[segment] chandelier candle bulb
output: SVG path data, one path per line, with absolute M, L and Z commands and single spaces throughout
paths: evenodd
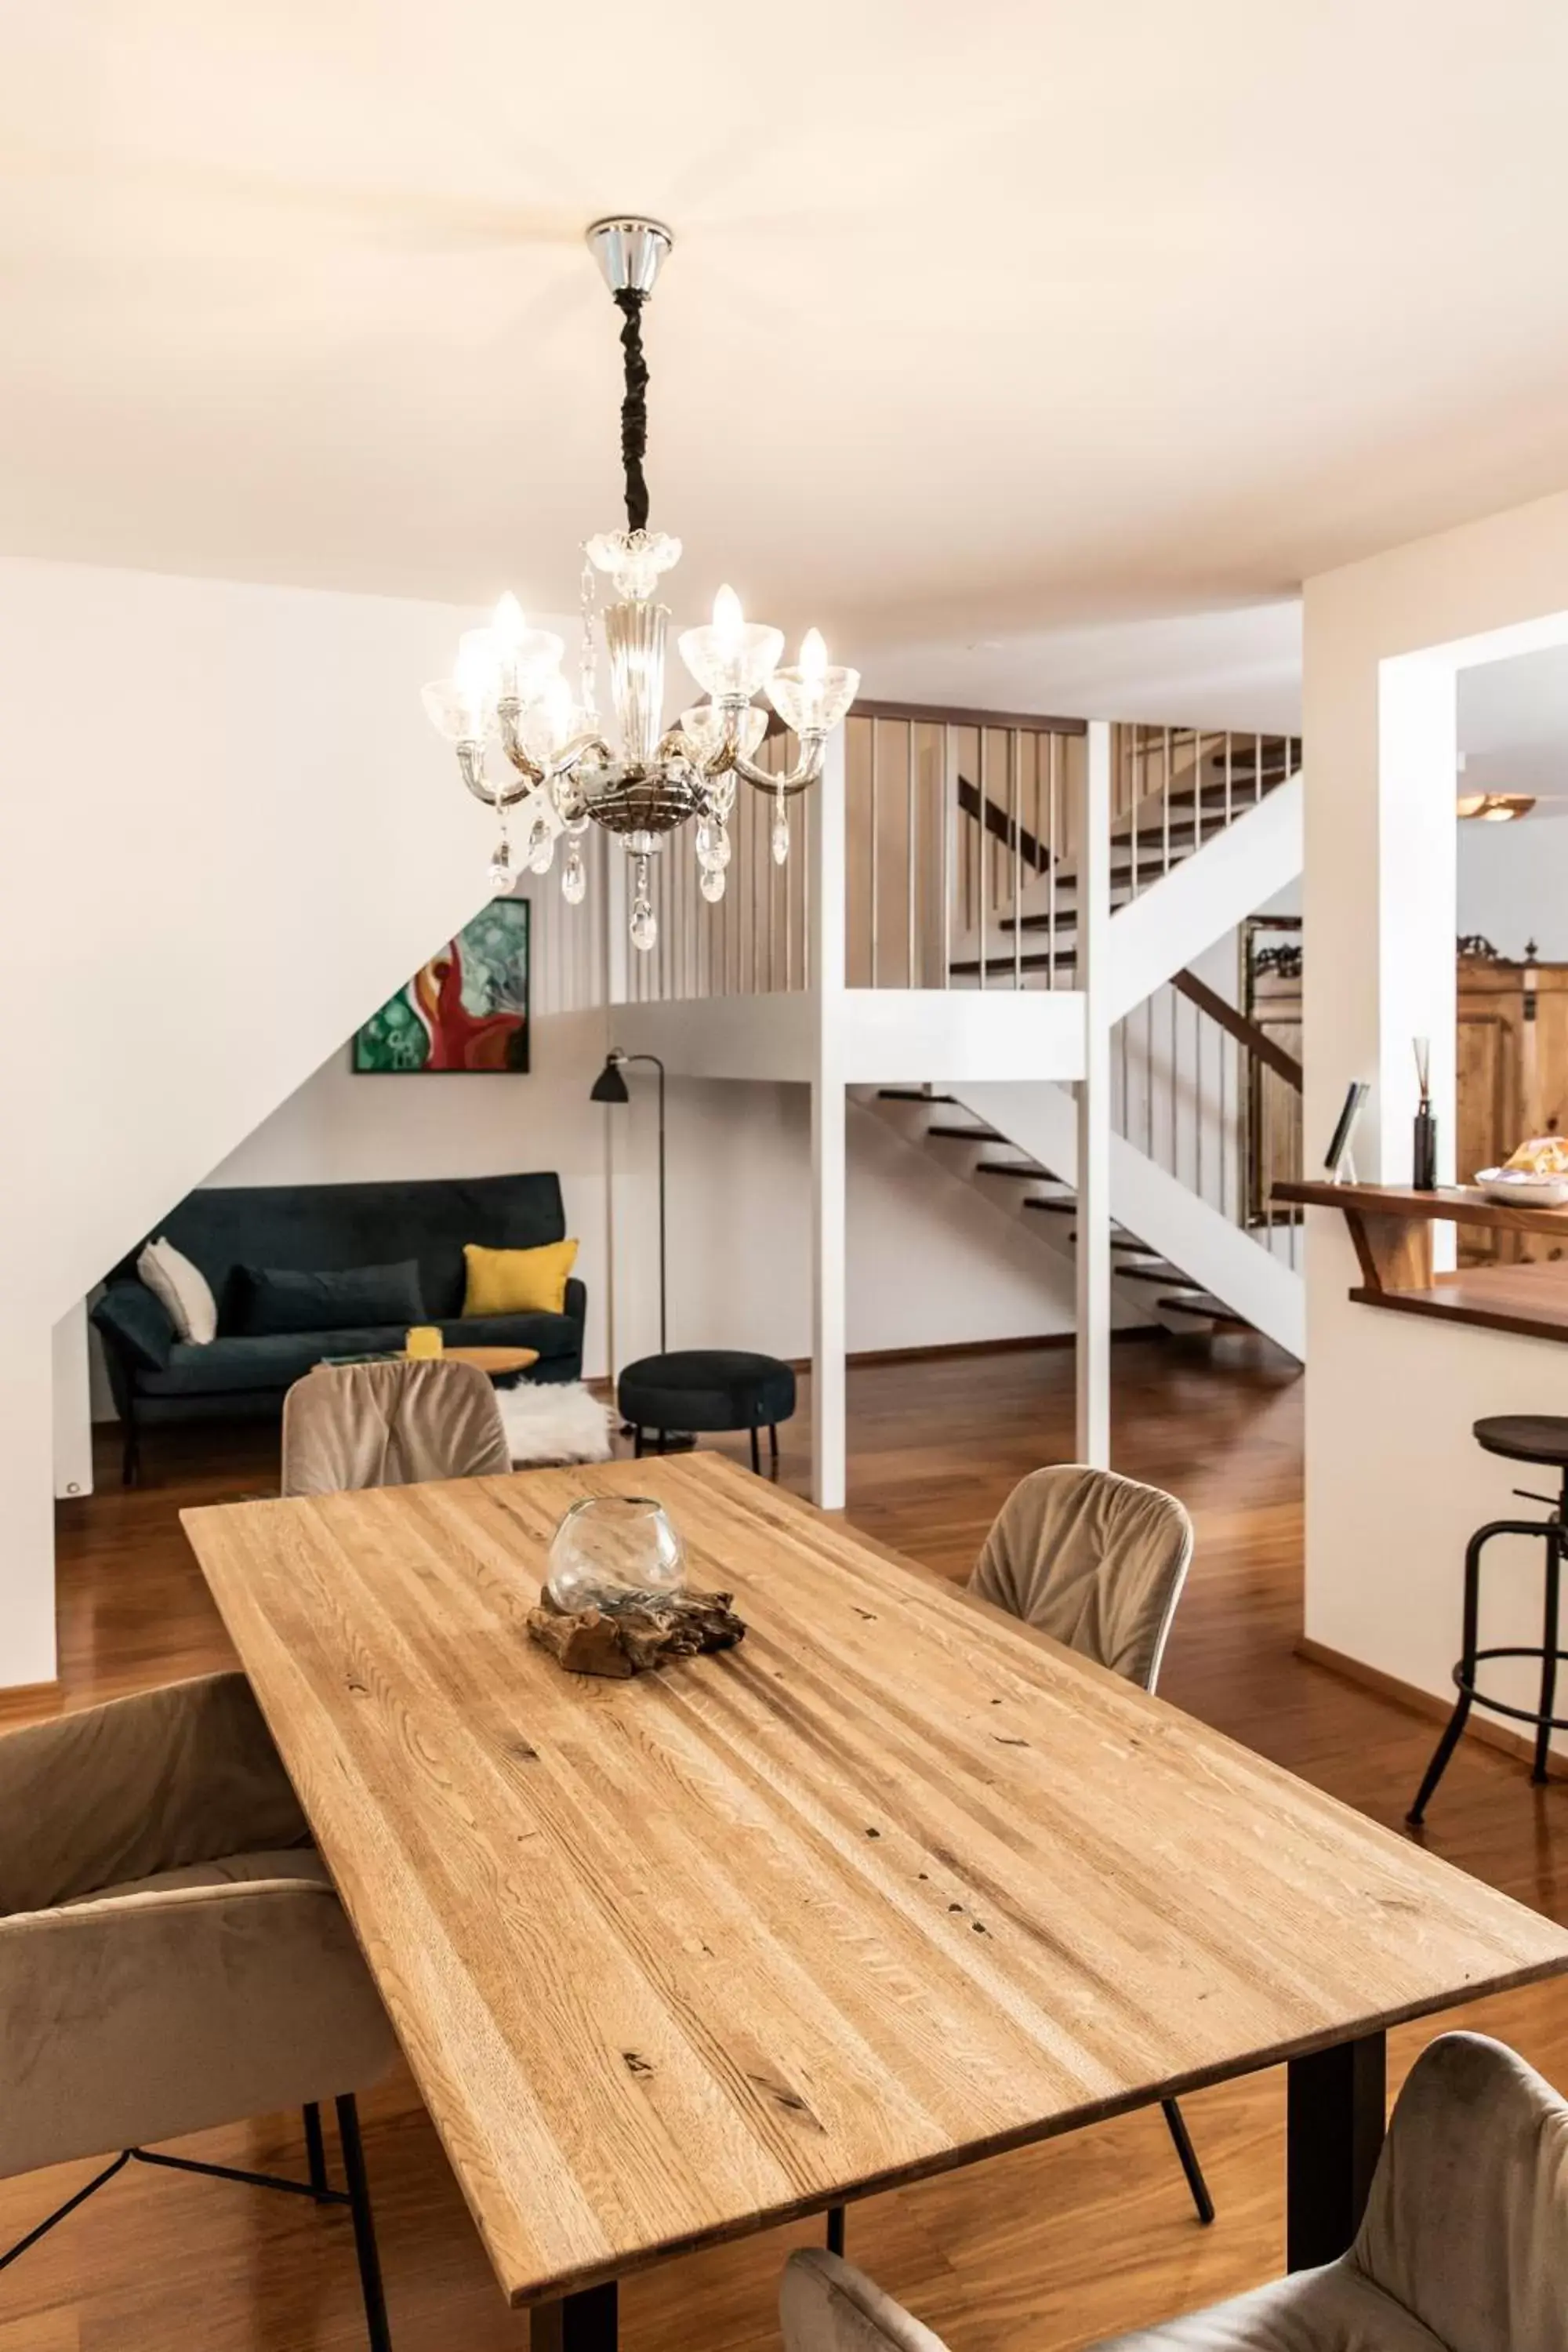
M 803 641 L 798 664 L 792 668 L 779 668 L 766 685 L 769 698 L 787 727 L 803 739 L 821 740 L 844 719 L 859 688 L 859 672 L 828 665 L 826 645 L 818 630 L 811 628 Z
M 745 707 L 776 667 L 784 648 L 783 633 L 767 625 L 746 622 L 736 593 L 725 583 L 716 593 L 710 625 L 684 632 L 679 641 L 681 656 L 691 674 L 718 703 Z
M 795 670 L 781 670 L 783 633 L 747 618 L 728 583 L 715 595 L 710 623 L 680 634 L 681 657 L 710 700 L 689 709 L 667 731 L 663 716 L 669 611 L 657 600 L 661 580 L 681 558 L 680 540 L 649 529 L 646 475 L 647 367 L 642 345 L 642 314 L 672 240 L 660 224 L 625 215 L 594 223 L 586 234 L 620 315 L 624 373 L 621 434 L 626 528 L 587 539 L 582 574 L 583 625 L 576 698 L 562 674 L 563 640 L 530 625 L 515 595 L 502 594 L 489 627 L 464 633 L 453 677 L 424 688 L 425 710 L 438 732 L 455 745 L 462 782 L 503 821 L 490 877 L 498 887 L 510 887 L 512 872 L 504 819 L 513 811 L 531 819 L 524 860 L 536 874 L 550 866 L 558 828 L 576 835 L 591 821 L 621 838 L 637 862 L 630 925 L 633 945 L 647 951 L 658 940 L 646 859 L 683 824 L 696 819 L 704 900 L 722 898 L 730 820 L 739 781 L 774 795 L 772 853 L 782 865 L 790 852 L 787 799 L 820 781 L 825 737 L 845 717 L 860 682 L 855 670 L 829 666 L 820 634 L 808 631 Z M 769 717 L 752 699 L 763 689 L 801 745 L 795 768 L 778 775 L 755 765 Z M 614 728 L 607 733 L 598 718 L 595 650 L 600 635 L 609 659 Z M 563 894 L 569 905 L 583 901 L 587 869 L 574 845 L 563 862 Z M 496 782 L 488 772 L 488 752 L 497 737 L 510 772 Z M 595 595 L 608 595 L 596 634 Z

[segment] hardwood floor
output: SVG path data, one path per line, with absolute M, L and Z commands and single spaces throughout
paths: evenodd
M 1212 2230 L 1198 2228 L 1158 2114 L 1142 2114 L 852 2209 L 848 2251 L 962 2352 L 1049 2352 L 1191 2308 L 1275 2273 L 1281 2263 L 1283 2078 L 1268 2074 L 1184 2102 L 1219 2210 Z M 1398 1824 L 1434 1737 L 1430 1720 L 1293 1655 L 1300 1622 L 1301 1382 L 1261 1341 L 1226 1341 L 1215 1350 L 1136 1342 L 1115 1349 L 1117 1465 L 1183 1496 L 1198 1523 L 1198 1553 L 1166 1659 L 1164 1696 L 1387 1823 Z M 135 2167 L 0 2277 L 0 2352 L 124 2352 L 174 2344 L 200 2352 L 319 2352 L 363 2343 L 348 2221 L 294 2200 Z M 851 1519 L 868 1531 L 952 1576 L 966 1575 L 991 1516 L 1019 1475 L 1071 1451 L 1072 1362 L 1064 1350 L 864 1367 L 851 1373 Z M 155 1434 L 145 1488 L 125 1495 L 106 1446 L 98 1496 L 61 1509 L 62 1702 L 69 1706 L 228 1662 L 226 1641 L 174 1516 L 182 1506 L 267 1491 L 275 1481 L 275 1439 L 260 1432 Z M 505 2309 L 428 2121 L 401 2075 L 365 2102 L 367 2150 L 397 2352 L 521 2352 L 527 2323 Z M 1562 1785 L 1535 1791 L 1514 1759 L 1467 1742 L 1433 1807 L 1427 1846 L 1561 1918 L 1567 1904 L 1568 1819 Z M 623 2338 L 631 2352 L 733 2352 L 773 2343 L 776 2276 L 785 2251 L 816 2233 L 795 2227 L 672 2263 L 623 2290 Z M 1568 2086 L 1568 1984 L 1518 1992 L 1466 2013 Z M 297 2118 L 281 2117 L 208 2137 L 191 2150 L 260 2168 L 301 2168 Z M 86 2165 L 0 2184 L 0 2243 L 11 2242 L 91 2172 Z M 784 1432 L 784 1477 L 805 1486 L 808 1426 L 803 1416 Z M 1392 2041 L 1396 2075 L 1431 2032 L 1422 2027 Z M 37 1697 L 0 1705 L 0 1721 L 38 1712 Z

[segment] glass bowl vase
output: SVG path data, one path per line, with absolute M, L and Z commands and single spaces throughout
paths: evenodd
M 550 1601 L 563 1613 L 576 1614 L 595 1605 L 612 1613 L 640 1599 L 666 1598 L 682 1591 L 685 1582 L 685 1549 L 678 1529 L 657 1499 L 644 1496 L 597 1496 L 582 1498 L 569 1508 L 554 1533 L 549 1554 L 547 1589 Z

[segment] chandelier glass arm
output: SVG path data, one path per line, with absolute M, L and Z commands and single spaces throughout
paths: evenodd
M 544 771 L 530 755 L 521 740 L 520 726 L 522 706 L 520 700 L 508 699 L 498 706 L 498 719 L 502 749 L 512 767 L 532 786 L 543 780 Z
M 493 783 L 486 774 L 485 746 L 481 741 L 463 741 L 455 746 L 462 781 L 471 794 L 487 806 L 501 811 L 513 810 L 541 781 L 537 772 L 521 772 L 516 782 Z
M 757 766 L 745 753 L 736 751 L 726 763 L 754 787 L 782 796 L 791 796 L 811 787 L 821 779 L 826 736 L 814 733 L 803 738 L 801 754 L 794 770 L 779 775 Z

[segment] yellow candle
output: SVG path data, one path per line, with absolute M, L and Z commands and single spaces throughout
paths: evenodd
M 441 1357 L 444 1351 L 444 1342 L 441 1331 L 437 1327 L 410 1327 L 406 1333 L 405 1345 L 407 1357 L 416 1360 L 430 1360 Z

